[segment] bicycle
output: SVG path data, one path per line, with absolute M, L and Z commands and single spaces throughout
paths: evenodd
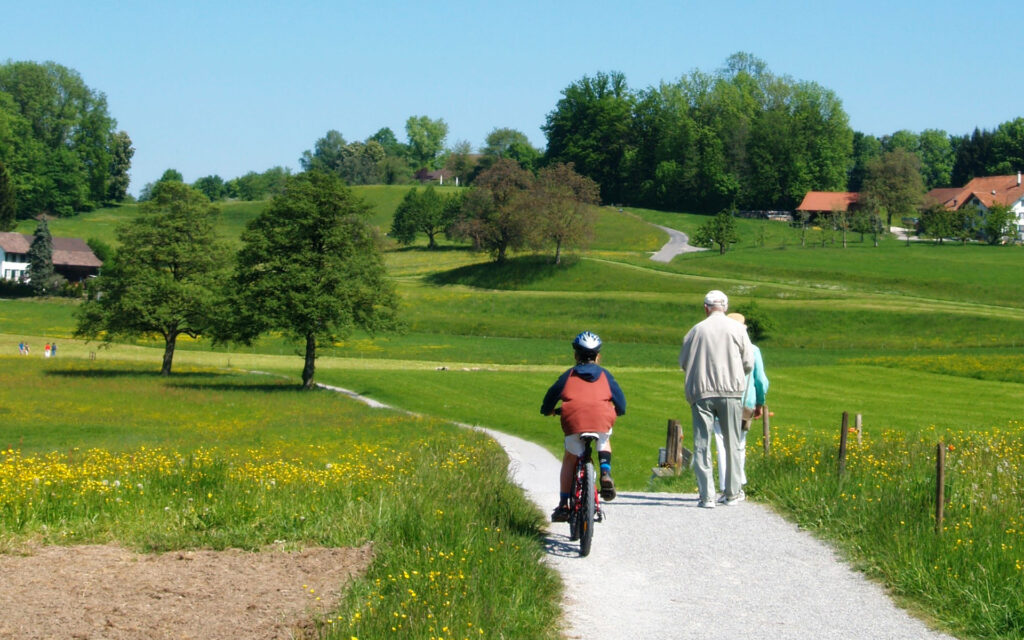
M 580 433 L 580 438 L 584 444 L 584 453 L 578 458 L 570 492 L 569 511 L 570 541 L 580 540 L 580 557 L 586 557 L 591 551 L 594 523 L 603 521 L 603 513 L 600 507 L 599 495 L 592 455 L 593 444 L 598 440 L 598 433 Z

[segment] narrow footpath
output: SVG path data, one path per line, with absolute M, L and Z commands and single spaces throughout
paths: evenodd
M 704 248 L 694 246 L 690 244 L 687 234 L 672 228 L 651 224 L 668 234 L 670 238 L 668 242 L 657 252 L 651 256 L 651 260 L 658 262 L 668 263 L 676 256 L 682 254 L 707 250 Z
M 720 506 L 711 510 L 697 508 L 696 494 L 620 492 L 614 501 L 603 504 L 606 520 L 596 525 L 591 554 L 581 559 L 577 543 L 568 540 L 568 524 L 549 524 L 545 541 L 548 562 L 561 574 L 565 588 L 564 612 L 567 638 L 613 640 L 707 640 L 711 638 L 758 640 L 954 640 L 952 636 L 932 631 L 925 624 L 896 606 L 881 587 L 849 567 L 827 546 L 761 504 L 747 501 L 732 507 Z M 498 431 L 462 424 L 487 433 L 501 445 L 509 457 L 509 476 L 546 515 L 558 501 L 557 480 L 561 461 L 539 445 Z M 347 389 L 321 384 L 322 388 L 342 393 L 376 408 L 393 408 Z
M 937 633 L 893 604 L 881 587 L 846 566 L 831 549 L 762 505 L 748 501 L 732 507 L 720 506 L 712 510 L 697 509 L 697 495 L 621 492 L 615 500 L 603 505 L 607 520 L 596 525 L 591 555 L 579 558 L 577 544 L 568 540 L 568 524 L 550 524 L 545 542 L 550 563 L 561 573 L 566 589 L 566 624 L 568 639 L 599 638 L 606 640 L 671 640 L 721 638 L 788 640 L 822 639 L 951 640 L 951 636 Z M 557 504 L 557 479 L 560 461 L 540 446 L 500 432 L 483 429 L 504 447 L 510 458 L 510 476 L 546 514 Z

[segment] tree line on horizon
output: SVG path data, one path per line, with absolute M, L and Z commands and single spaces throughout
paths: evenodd
M 630 89 L 623 74 L 601 72 L 570 83 L 545 121 L 546 149 L 534 148 L 525 133 L 496 126 L 477 150 L 465 139 L 446 147 L 448 125 L 443 119 L 412 115 L 406 122 L 404 143 L 386 126 L 362 141 L 347 141 L 339 130 L 330 130 L 297 160 L 302 169 L 332 172 L 350 185 L 414 183 L 418 172 L 443 169 L 450 178 L 468 186 L 499 159 L 510 159 L 535 175 L 543 166 L 572 163 L 578 173 L 599 184 L 601 202 L 706 213 L 730 209 L 791 210 L 807 191 L 862 191 L 870 164 L 901 150 L 916 156 L 923 188 L 961 186 L 975 176 L 1011 173 L 1024 167 L 1024 117 L 959 136 L 932 128 L 916 133 L 905 129 L 880 137 L 852 130 L 838 95 L 821 85 L 773 73 L 763 61 L 748 53 L 735 53 L 714 74 L 695 70 L 673 81 L 638 90 Z M 116 131 L 116 121 L 109 115 L 105 95 L 86 86 L 77 72 L 56 63 L 10 62 L 0 65 L 0 230 L 13 228 L 16 221 L 43 213 L 64 216 L 128 199 L 128 172 L 134 148 L 126 131 Z M 277 166 L 227 180 L 218 175 L 203 176 L 191 184 L 212 199 L 262 200 L 280 193 L 292 169 Z M 139 200 L 148 200 L 156 183 L 183 179 L 179 171 L 169 168 L 159 179 L 142 187 Z

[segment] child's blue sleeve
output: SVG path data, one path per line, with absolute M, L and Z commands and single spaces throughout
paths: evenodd
M 541 405 L 540 412 L 543 416 L 551 414 L 561 397 L 566 381 L 571 373 L 572 369 L 569 369 L 561 375 L 558 379 L 548 390 Z

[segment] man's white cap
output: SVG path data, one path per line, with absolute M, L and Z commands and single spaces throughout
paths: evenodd
M 712 290 L 707 293 L 704 299 L 704 306 L 711 307 L 718 306 L 724 309 L 728 308 L 728 298 L 724 292 L 717 290 Z

